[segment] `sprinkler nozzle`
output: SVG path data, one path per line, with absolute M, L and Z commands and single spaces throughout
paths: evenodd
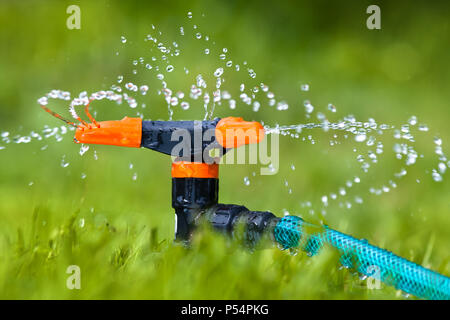
M 229 117 L 221 119 L 216 126 L 215 133 L 216 139 L 219 144 L 225 148 L 237 148 L 243 145 L 249 144 L 253 144 L 261 142 L 264 137 L 264 129 L 262 125 L 258 122 L 254 121 L 251 122 L 245 121 L 240 117 Z
M 139 148 L 141 146 L 142 130 L 142 120 L 139 118 L 133 118 L 125 117 L 121 120 L 105 121 L 98 122 L 95 124 L 90 123 L 88 124 L 82 124 L 77 127 L 75 135 L 75 143 L 95 144 L 110 145 Z

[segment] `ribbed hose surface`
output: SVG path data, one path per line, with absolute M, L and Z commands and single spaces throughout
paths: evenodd
M 360 240 L 331 229 L 325 226 L 320 227 L 306 223 L 300 218 L 296 216 L 286 216 L 279 221 L 274 230 L 275 240 L 285 249 L 300 247 L 310 255 L 315 255 L 326 243 L 338 249 L 341 254 L 341 262 L 344 266 L 355 269 L 362 274 L 380 280 L 389 285 L 420 298 L 450 300 L 450 278 L 444 276 L 393 254 L 393 253 L 369 244 L 366 240 Z

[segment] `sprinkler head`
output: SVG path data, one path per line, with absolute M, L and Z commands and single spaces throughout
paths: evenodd
M 264 129 L 261 123 L 244 121 L 242 118 L 230 117 L 219 119 L 199 121 L 144 121 L 139 118 L 132 118 L 126 117 L 121 120 L 105 121 L 88 123 L 83 122 L 76 127 L 75 138 L 75 143 L 111 145 L 137 148 L 142 147 L 173 156 L 179 160 L 176 161 L 205 162 L 209 163 L 212 159 L 207 152 L 212 149 L 222 149 L 222 155 L 233 148 L 237 148 L 243 145 L 259 143 L 264 137 Z

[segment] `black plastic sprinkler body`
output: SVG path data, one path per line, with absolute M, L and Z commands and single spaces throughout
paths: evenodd
M 199 222 L 205 219 L 217 230 L 231 235 L 238 225 L 243 225 L 246 244 L 255 245 L 265 232 L 284 249 L 299 248 L 314 257 L 325 245 L 335 248 L 340 252 L 342 265 L 355 269 L 364 276 L 371 277 L 421 298 L 434 299 L 450 299 L 450 278 L 423 267 L 370 244 L 364 240 L 357 239 L 324 226 L 313 225 L 296 216 L 287 216 L 279 218 L 269 212 L 251 211 L 240 205 L 218 203 L 219 185 L 218 171 L 220 157 L 228 151 L 246 144 L 258 143 L 264 138 L 264 128 L 257 122 L 247 122 L 242 119 L 232 117 L 207 121 L 143 121 L 139 118 L 125 118 L 118 121 L 96 122 L 89 113 L 87 104 L 85 111 L 92 123 L 87 123 L 78 118 L 81 124 L 77 125 L 63 118 L 46 107 L 41 106 L 48 112 L 76 128 L 75 139 L 77 143 L 113 145 L 138 148 L 142 147 L 170 155 L 174 158 L 172 165 L 172 205 L 176 214 L 176 225 L 175 240 L 188 242 Z M 219 157 L 214 157 L 209 153 L 214 149 L 219 150 Z
M 220 119 L 210 121 L 178 121 L 174 122 L 156 121 L 144 121 L 142 129 L 143 134 L 141 146 L 160 152 L 174 156 L 175 160 L 172 165 L 172 205 L 176 214 L 176 224 L 175 239 L 181 241 L 189 241 L 197 225 L 204 220 L 208 220 L 214 229 L 231 234 L 239 222 L 245 225 L 246 243 L 255 243 L 271 221 L 277 219 L 271 212 L 264 212 L 250 211 L 243 206 L 231 204 L 218 204 L 219 190 L 218 165 L 219 158 L 214 158 L 208 153 L 212 150 L 218 149 L 221 157 L 232 148 L 226 148 L 216 140 L 216 128 Z M 241 140 L 244 145 L 245 136 L 264 135 L 263 127 L 251 122 L 246 122 L 239 118 L 227 118 L 222 123 L 226 123 L 226 127 L 223 127 L 225 134 L 227 129 L 232 137 L 234 146 L 234 139 Z M 184 141 L 178 141 L 179 137 L 188 138 Z M 230 124 L 237 125 L 238 127 L 229 126 Z

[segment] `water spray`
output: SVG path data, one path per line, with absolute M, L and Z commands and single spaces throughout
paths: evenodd
M 244 145 L 260 143 L 264 138 L 264 127 L 258 122 L 248 122 L 236 117 L 198 121 L 146 121 L 139 118 L 126 117 L 121 120 L 97 122 L 88 111 L 90 102 L 85 105 L 85 112 L 92 123 L 84 122 L 71 107 L 71 115 L 79 121 L 79 125 L 66 119 L 42 105 L 43 109 L 67 124 L 76 128 L 74 141 L 77 143 L 111 145 L 125 147 L 146 148 L 172 156 L 172 203 L 176 216 L 175 241 L 188 243 L 200 222 L 206 220 L 214 229 L 233 236 L 239 227 L 243 227 L 245 243 L 255 247 L 265 234 L 283 249 L 304 250 L 308 256 L 315 256 L 324 246 L 331 246 L 339 251 L 341 264 L 345 267 L 355 269 L 365 277 L 372 277 L 414 296 L 429 299 L 450 299 L 450 278 L 402 258 L 388 251 L 369 244 L 366 240 L 360 240 L 332 229 L 327 226 L 319 226 L 308 223 L 296 216 L 276 217 L 273 213 L 266 211 L 252 211 L 241 205 L 218 203 L 219 185 L 219 160 L 226 152 Z M 212 150 L 218 150 L 219 157 L 212 155 Z

